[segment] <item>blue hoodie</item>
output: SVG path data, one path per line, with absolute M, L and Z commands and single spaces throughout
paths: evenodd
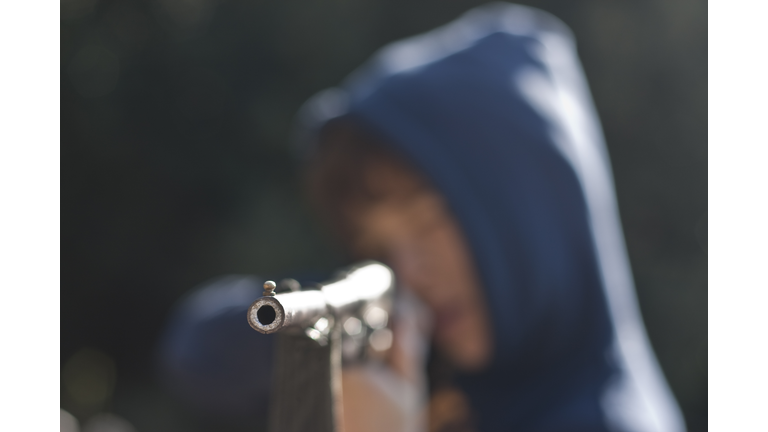
M 305 153 L 311 153 L 312 134 L 333 118 L 348 117 L 381 137 L 426 174 L 445 197 L 467 237 L 486 292 L 494 330 L 494 357 L 491 365 L 481 373 L 459 376 L 458 383 L 468 396 L 479 431 L 605 431 L 684 432 L 684 423 L 650 348 L 638 308 L 618 214 L 608 156 L 571 33 L 563 23 L 541 10 L 497 2 L 470 11 L 455 21 L 430 32 L 385 46 L 339 87 L 322 92 L 307 103 L 299 115 L 305 127 Z
M 493 320 L 495 349 L 493 365 L 481 374 L 461 377 L 460 383 L 469 396 L 480 430 L 571 431 L 684 431 L 684 422 L 653 355 L 639 314 L 615 198 L 609 162 L 600 127 L 569 29 L 555 17 L 533 8 L 497 2 L 470 11 L 455 21 L 430 32 L 388 45 L 338 87 L 317 95 L 302 109 L 302 119 L 313 131 L 335 117 L 348 116 L 381 136 L 428 176 L 446 198 L 468 239 L 485 289 Z

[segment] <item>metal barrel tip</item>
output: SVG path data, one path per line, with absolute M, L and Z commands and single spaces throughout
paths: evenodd
M 266 296 L 258 299 L 251 305 L 248 311 L 248 322 L 251 327 L 261 333 L 268 334 L 275 332 L 282 328 L 285 321 L 285 312 L 283 307 L 279 301 L 274 297 L 270 296 Z

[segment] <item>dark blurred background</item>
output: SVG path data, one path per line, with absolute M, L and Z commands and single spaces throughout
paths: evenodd
M 227 430 L 227 425 L 212 426 L 163 390 L 154 372 L 154 350 L 167 313 L 182 293 L 213 277 L 231 272 L 274 277 L 295 271 L 326 271 L 344 262 L 317 225 L 302 197 L 298 164 L 291 152 L 292 120 L 301 103 L 317 91 L 334 85 L 385 43 L 432 29 L 485 2 L 460 0 L 61 0 L 61 129 L 62 169 L 61 405 L 84 421 L 97 412 L 112 412 L 128 420 L 139 432 Z M 707 5 L 703 0 L 552 1 L 522 1 L 555 14 L 573 29 L 606 135 L 615 175 L 623 223 L 644 318 L 660 363 L 682 407 L 691 431 L 707 431 Z

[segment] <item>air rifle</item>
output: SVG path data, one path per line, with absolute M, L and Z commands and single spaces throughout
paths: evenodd
M 277 283 L 266 281 L 264 294 L 251 305 L 247 313 L 248 322 L 253 329 L 264 334 L 278 333 L 273 380 L 273 395 L 269 409 L 269 432 L 338 432 L 342 429 L 343 409 L 341 402 L 341 371 L 342 351 L 345 358 L 363 358 L 366 352 L 386 350 L 391 343 L 393 333 L 386 327 L 392 306 L 394 287 L 394 274 L 388 267 L 378 262 L 367 261 L 343 270 L 332 280 L 304 289 L 294 280 L 284 284 L 289 292 L 276 293 Z

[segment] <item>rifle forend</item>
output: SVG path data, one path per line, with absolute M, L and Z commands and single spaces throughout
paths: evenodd
M 309 327 L 323 316 L 330 315 L 339 318 L 344 315 L 354 314 L 367 304 L 382 299 L 394 289 L 394 273 L 386 266 L 377 262 L 369 261 L 349 269 L 340 278 L 321 284 L 319 289 L 283 293 L 275 295 L 270 288 L 274 289 L 274 283 L 265 283 L 265 295 L 256 300 L 249 308 L 247 315 L 250 326 L 261 333 L 270 334 L 286 327 Z

